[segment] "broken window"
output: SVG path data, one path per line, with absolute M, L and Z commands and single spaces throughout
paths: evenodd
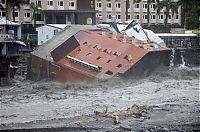
M 113 73 L 113 72 L 109 70 L 104 74 L 112 75 Z

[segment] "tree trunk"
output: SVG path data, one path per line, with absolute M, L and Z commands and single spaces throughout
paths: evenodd
M 166 15 L 164 22 L 164 25 L 167 26 L 169 14 L 168 12 L 164 15 Z
M 147 19 L 148 27 L 150 27 L 150 4 L 151 4 L 150 0 L 148 0 L 147 3 Z
M 184 28 L 186 31 L 186 23 L 187 17 L 187 13 L 185 11 L 184 20 Z
M 6 19 L 11 21 L 12 16 L 11 13 L 12 13 L 11 4 L 8 2 L 6 2 Z
M 126 21 L 128 21 L 128 12 L 129 4 L 129 0 L 126 0 Z
M 15 6 L 13 4 L 12 8 L 12 12 L 13 22 L 15 22 Z

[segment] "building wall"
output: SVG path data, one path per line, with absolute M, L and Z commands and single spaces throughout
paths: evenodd
M 38 33 L 38 45 L 41 45 L 52 38 L 56 33 L 61 31 L 61 29 L 60 29 L 46 25 L 44 26 L 42 26 L 36 29 L 36 30 Z
M 110 22 L 112 17 L 116 18 L 116 21 L 121 22 L 125 21 L 126 19 L 126 0 L 96 0 L 95 5 L 96 10 L 98 10 L 97 16 L 97 20 L 105 22 Z M 147 0 L 143 0 L 139 3 L 135 3 L 134 0 L 129 0 L 130 8 L 128 8 L 128 16 L 129 14 L 128 20 L 133 19 L 140 23 L 141 24 L 147 24 Z M 157 15 L 156 11 L 153 7 L 157 4 L 155 3 L 151 3 L 150 8 L 150 14 L 151 14 L 150 18 L 150 22 L 152 25 L 157 24 L 164 24 L 164 18 L 165 18 L 163 10 L 161 10 L 160 15 Z M 168 23 L 171 24 L 181 24 L 181 10 L 179 7 L 178 12 L 178 14 L 175 14 L 173 17 L 171 13 L 170 16 L 171 14 L 171 19 L 168 19 Z M 111 6 L 111 7 L 108 6 L 112 5 Z M 176 1 L 178 0 L 174 0 Z
M 95 0 L 28 0 L 31 1 L 28 3 L 32 3 L 32 2 L 36 4 L 40 4 L 42 10 L 77 10 L 77 9 L 84 10 L 94 10 L 95 8 Z M 16 16 L 14 20 L 20 24 L 33 24 L 33 9 L 31 9 L 30 4 L 24 4 L 23 6 L 22 4 L 20 10 L 16 8 L 15 11 Z M 41 20 L 36 21 L 36 24 L 42 25 L 40 24 L 46 24 L 45 19 L 41 19 Z M 6 10 L 0 10 L 0 17 L 5 16 L 6 12 Z M 12 15 L 10 14 L 9 20 L 13 21 Z M 5 3 L 2 3 L 0 0 L 0 5 L 1 3 L 4 7 L 5 5 Z M 91 7 L 90 3 L 93 3 L 93 7 Z M 66 23 L 68 23 L 67 19 L 66 18 Z M 84 4 L 82 4 L 83 2 L 84 1 Z M 65 16 L 67 17 L 66 14 Z

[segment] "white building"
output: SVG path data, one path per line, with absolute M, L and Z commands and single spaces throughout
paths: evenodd
M 111 20 L 114 16 L 115 17 L 117 22 L 124 22 L 126 19 L 126 0 L 95 0 L 95 8 L 98 12 L 96 15 L 98 21 L 101 22 L 101 21 L 106 22 L 111 22 Z M 133 20 L 133 19 L 137 22 L 141 24 L 147 25 L 147 17 L 148 19 L 147 9 L 148 5 L 147 0 L 141 0 L 139 3 L 134 0 L 129 0 L 128 8 L 127 11 L 128 13 L 127 20 Z M 161 10 L 159 15 L 158 13 L 157 15 L 157 9 L 156 11 L 155 7 L 157 3 L 155 0 L 155 2 L 151 2 L 150 6 L 150 17 L 149 15 L 150 24 L 153 25 L 158 24 L 163 25 L 164 23 L 165 16 L 164 13 L 164 9 Z M 170 12 L 168 22 L 169 25 L 173 24 L 177 24 L 180 25 L 181 23 L 181 7 L 178 8 L 178 13 L 175 13 L 173 16 L 170 10 Z M 172 1 L 176 1 L 178 0 L 174 0 Z
M 59 32 L 63 30 L 64 30 L 64 28 L 68 25 L 64 24 L 49 24 L 36 28 L 36 30 L 38 33 L 38 45 L 42 45 L 44 43 L 49 40 Z

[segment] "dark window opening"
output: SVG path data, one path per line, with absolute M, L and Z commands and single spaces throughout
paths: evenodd
M 110 60 L 109 60 L 105 63 L 110 63 L 112 61 Z
M 112 55 L 119 56 L 121 55 L 121 52 L 120 51 L 117 51 Z
M 105 49 L 104 52 L 107 53 L 108 53 L 108 49 Z
M 92 48 L 97 48 L 99 46 L 97 45 L 96 45 Z
M 87 43 L 87 41 L 82 44 L 84 45 L 88 44 Z
M 127 55 L 124 57 L 125 60 L 130 61 L 132 60 L 132 57 Z
M 104 74 L 113 75 L 113 72 L 109 70 Z
M 120 68 L 122 67 L 122 64 L 118 64 L 117 67 Z
M 97 57 L 97 60 L 101 60 L 102 59 L 99 55 L 99 57 Z
M 92 54 L 93 53 L 89 53 L 85 56 L 91 56 Z
M 128 56 L 127 55 L 123 58 L 127 60 L 128 60 Z
M 79 49 L 78 48 L 77 53 L 80 53 L 81 51 L 81 49 Z

